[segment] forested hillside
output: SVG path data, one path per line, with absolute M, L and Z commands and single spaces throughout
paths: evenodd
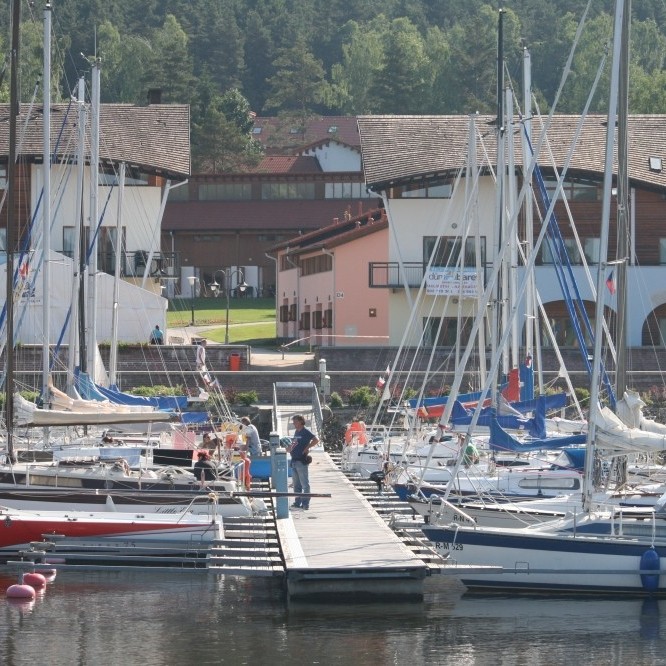
M 492 111 L 495 104 L 498 3 L 466 0 L 52 0 L 56 51 L 53 61 L 60 98 L 68 99 L 78 77 L 90 68 L 86 57 L 96 53 L 102 60 L 102 101 L 145 103 L 148 88 L 161 88 L 163 102 L 189 103 L 192 108 L 194 166 L 208 170 L 232 169 L 257 157 L 256 147 L 247 137 L 249 110 L 261 115 L 294 114 L 442 114 Z M 580 0 L 508 0 L 500 5 L 506 9 L 505 42 L 507 69 L 519 88 L 523 44 L 528 46 L 532 56 L 534 89 L 545 111 L 553 100 L 586 2 Z M 666 4 L 661 0 L 633 1 L 630 111 L 650 113 L 666 111 Z M 612 0 L 594 0 L 573 63 L 574 76 L 568 82 L 558 106 L 558 112 L 580 113 L 610 35 Z M 23 1 L 21 96 L 26 101 L 31 98 L 41 70 L 42 11 L 44 3 Z M 1 40 L 5 55 L 9 49 L 9 3 L 3 3 Z M 592 110 L 603 108 L 606 86 L 601 86 Z M 7 99 L 7 77 L 3 77 L 0 94 Z

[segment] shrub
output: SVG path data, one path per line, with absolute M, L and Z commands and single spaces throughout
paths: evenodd
M 236 399 L 237 403 L 247 406 L 251 406 L 259 401 L 259 397 L 256 390 L 252 390 L 245 392 L 237 392 Z
M 377 402 L 377 396 L 374 390 L 367 386 L 361 386 L 354 389 L 349 392 L 349 400 L 348 398 L 349 405 L 363 407 L 371 406 Z
M 171 387 L 163 385 L 157 385 L 153 386 L 147 386 L 135 387 L 128 392 L 138 396 L 147 397 L 161 396 L 184 395 L 186 390 L 181 386 L 177 386 Z
M 342 408 L 344 405 L 342 398 L 337 392 L 333 392 L 330 396 L 329 401 L 329 406 L 334 409 L 338 408 Z

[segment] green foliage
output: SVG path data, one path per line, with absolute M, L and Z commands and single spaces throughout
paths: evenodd
M 118 103 L 145 103 L 147 88 L 162 88 L 164 103 L 192 103 L 193 163 L 207 169 L 233 169 L 255 157 L 245 129 L 231 118 L 219 101 L 230 91 L 238 90 L 253 111 L 262 114 L 298 111 L 302 118 L 313 112 L 372 113 L 465 113 L 494 111 L 496 90 L 497 4 L 488 0 L 450 0 L 446 2 L 390 0 L 254 0 L 250 3 L 231 0 L 104 2 L 97 0 L 60 0 L 54 6 L 53 77 L 53 100 L 69 99 L 72 86 L 85 67 L 79 53 L 101 57 L 102 101 Z M 580 0 L 514 0 L 506 10 L 504 23 L 506 63 L 514 78 L 520 67 L 523 38 L 531 51 L 535 97 L 552 104 L 583 11 Z M 644 0 L 633 7 L 630 91 L 631 113 L 661 113 L 666 103 L 666 10 L 663 0 Z M 611 34 L 610 3 L 593 3 L 574 57 L 572 75 L 564 89 L 557 111 L 580 113 Z M 24 10 L 21 34 L 21 100 L 28 102 L 41 75 L 41 23 Z M 605 72 L 591 110 L 599 111 L 605 108 L 609 78 Z M 6 53 L 10 11 L 0 12 L 0 45 Z M 0 100 L 8 99 L 8 76 L 0 81 Z M 218 156 L 236 151 L 240 157 L 230 162 Z M 91 29 L 91 15 L 98 29 Z
M 167 396 L 177 396 L 185 394 L 185 389 L 180 385 L 171 387 L 162 385 L 157 385 L 153 386 L 147 386 L 135 387 L 128 392 L 138 396 L 146 397 Z
M 367 386 L 360 386 L 350 391 L 348 397 L 348 404 L 352 406 L 363 407 L 367 407 L 376 404 L 377 400 L 377 395 L 374 389 Z
M 344 406 L 343 400 L 339 393 L 335 392 L 332 392 L 329 399 L 329 405 L 332 409 L 341 408 Z
M 590 392 L 588 389 L 577 387 L 574 390 L 579 404 L 583 407 L 588 407 L 590 399 Z
M 236 402 L 241 405 L 250 406 L 257 403 L 260 399 L 256 390 L 250 390 L 252 391 L 238 392 L 236 396 Z

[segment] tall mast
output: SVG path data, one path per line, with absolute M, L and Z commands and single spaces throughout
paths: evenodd
M 80 78 L 78 82 L 77 101 L 78 111 L 77 164 L 76 198 L 75 209 L 73 249 L 72 263 L 74 272 L 74 278 L 70 310 L 71 314 L 71 321 L 69 331 L 68 390 L 71 397 L 75 397 L 74 380 L 75 367 L 77 362 L 81 371 L 85 371 L 85 314 L 82 305 L 84 291 L 85 237 L 83 233 L 83 184 L 85 164 L 85 129 L 86 119 L 85 96 L 85 86 L 84 79 Z
M 627 355 L 626 351 L 627 307 L 627 277 L 628 265 L 631 260 L 629 256 L 629 183 L 627 163 L 627 153 L 628 139 L 627 134 L 628 102 L 629 52 L 631 9 L 631 0 L 625 0 L 625 7 L 623 18 L 619 72 L 618 131 L 617 219 L 617 258 L 619 262 L 617 266 L 617 309 L 616 342 L 617 356 L 616 379 L 616 397 L 621 400 L 627 387 Z
M 16 164 L 17 118 L 19 111 L 18 76 L 20 41 L 20 0 L 12 0 L 12 20 L 10 62 L 10 102 L 9 125 L 9 144 L 7 174 L 8 195 L 7 200 L 7 227 L 6 231 L 7 249 L 6 274 L 6 342 L 5 420 L 7 431 L 7 450 L 10 461 L 14 456 L 13 436 L 14 416 L 14 329 L 13 294 L 14 257 L 18 235 L 18 217 L 16 211 Z
M 99 208 L 98 196 L 99 182 L 99 125 L 100 103 L 100 60 L 95 57 L 92 69 L 91 108 L 91 134 L 90 179 L 89 249 L 88 274 L 88 309 L 87 370 L 93 382 L 97 381 L 96 363 L 97 349 L 97 272 L 98 230 Z
M 118 196 L 116 226 L 116 239 L 114 273 L 114 283 L 112 317 L 112 339 L 110 352 L 109 371 L 109 382 L 112 387 L 116 387 L 118 334 L 120 277 L 122 250 L 123 247 L 122 238 L 123 205 L 124 197 L 126 166 L 125 162 L 121 162 L 119 167 L 118 186 Z
M 51 240 L 51 135 L 50 128 L 51 114 L 51 6 L 48 2 L 44 9 L 44 45 L 43 68 L 43 160 L 42 164 L 43 186 L 42 219 L 43 223 L 42 240 L 43 254 L 42 279 L 43 289 L 42 304 L 42 321 L 44 340 L 42 358 L 42 396 L 45 403 L 48 398 L 50 363 L 50 300 L 49 296 L 51 268 L 50 264 Z
M 587 447 L 585 459 L 583 505 L 587 511 L 591 508 L 593 485 L 594 453 L 596 432 L 595 418 L 600 406 L 599 400 L 600 386 L 604 308 L 605 296 L 605 275 L 608 270 L 607 262 L 613 171 L 613 160 L 615 141 L 615 129 L 617 116 L 619 79 L 619 63 L 621 46 L 620 39 L 623 22 L 624 0 L 616 0 L 613 46 L 605 158 L 599 258 L 596 289 L 597 297 L 594 332 L 594 347 L 591 384 Z

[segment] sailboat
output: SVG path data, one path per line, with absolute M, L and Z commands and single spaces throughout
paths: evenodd
M 630 11 L 626 0 L 617 0 L 614 20 L 613 61 L 608 119 L 601 240 L 602 251 L 597 276 L 597 297 L 590 415 L 585 463 L 583 505 L 560 519 L 522 528 L 495 528 L 479 526 L 472 522 L 424 527 L 424 532 L 451 564 L 452 569 L 468 587 L 540 591 L 573 591 L 644 594 L 662 593 L 666 588 L 660 558 L 666 551 L 666 514 L 654 508 L 604 507 L 594 502 L 594 481 L 597 452 L 616 456 L 620 451 L 664 450 L 666 439 L 662 433 L 651 433 L 628 427 L 606 407 L 600 407 L 600 390 L 605 276 L 610 267 L 606 259 L 611 200 L 612 170 L 621 58 L 627 58 Z
M 235 482 L 227 477 L 201 484 L 191 469 L 171 467 L 158 472 L 130 470 L 121 447 L 106 447 L 112 458 L 85 464 L 54 463 L 50 465 L 21 463 L 16 462 L 15 439 L 16 425 L 45 426 L 99 424 L 160 421 L 171 420 L 171 414 L 144 406 L 113 406 L 109 403 L 94 403 L 72 398 L 47 383 L 46 388 L 60 401 L 61 409 L 43 409 L 27 401 L 16 392 L 14 384 L 14 323 L 15 281 L 24 278 L 23 271 L 14 271 L 14 260 L 17 247 L 18 226 L 15 207 L 17 119 L 20 110 L 18 103 L 18 26 L 20 18 L 20 3 L 16 0 L 13 6 L 13 17 L 10 118 L 9 123 L 9 160 L 7 172 L 8 194 L 6 305 L 5 385 L 6 389 L 5 418 L 7 437 L 6 464 L 0 466 L 0 485 L 5 493 L 5 502 L 19 507 L 22 501 L 35 503 L 33 492 L 41 487 L 49 491 L 52 502 L 61 501 L 52 508 L 58 508 L 65 502 L 99 506 L 97 500 L 71 497 L 72 490 L 84 496 L 86 490 L 97 493 L 104 501 L 102 509 L 106 514 L 117 509 L 104 491 L 120 490 L 124 492 L 122 502 L 127 508 L 132 502 L 138 507 L 155 506 L 159 504 L 156 494 L 147 501 L 138 497 L 140 493 L 151 489 L 159 492 L 164 503 L 177 513 L 211 492 L 225 494 L 224 509 L 226 515 L 247 515 L 253 512 L 247 498 L 234 496 Z M 48 86 L 51 78 L 49 69 L 51 8 L 48 4 L 44 12 L 45 29 L 44 116 L 44 162 L 46 171 L 51 164 L 49 129 L 50 104 Z M 43 211 L 44 226 L 49 227 L 48 204 Z M 177 502 L 167 496 L 174 491 L 181 491 Z M 48 382 L 49 366 L 44 364 L 44 383 Z M 44 509 L 47 499 L 42 495 L 39 506 Z M 43 309 L 46 317 L 49 308 L 45 305 Z M 48 350 L 43 356 L 48 362 Z

